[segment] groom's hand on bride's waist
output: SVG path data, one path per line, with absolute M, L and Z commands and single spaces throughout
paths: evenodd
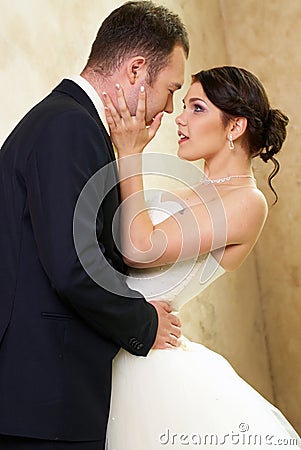
M 159 349 L 176 348 L 181 345 L 180 336 L 181 338 L 181 323 L 178 317 L 171 313 L 172 309 L 168 304 L 162 301 L 151 301 L 150 303 L 154 306 L 157 312 L 158 316 L 158 326 L 157 335 L 154 343 L 152 349 Z

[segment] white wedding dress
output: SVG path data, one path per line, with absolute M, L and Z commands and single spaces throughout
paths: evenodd
M 277 447 L 294 450 L 301 447 L 300 438 L 279 410 L 266 400 L 237 374 L 225 358 L 202 345 L 190 341 L 183 336 L 181 347 L 177 349 L 159 350 L 151 350 L 147 357 L 137 357 L 121 349 L 113 362 L 113 373 L 111 407 L 107 431 L 107 450 L 126 450 L 199 449 L 214 449 L 218 448 L 244 450 L 248 448 L 262 450 Z M 195 262 L 188 261 L 153 269 L 132 271 L 128 281 L 130 287 L 143 293 L 147 299 L 164 298 L 177 311 L 188 301 L 197 295 L 225 272 L 211 254 L 197 258 Z M 179 210 L 179 204 L 175 202 L 158 202 L 161 210 L 152 210 L 150 215 L 154 224 L 166 219 L 167 210 L 169 215 Z

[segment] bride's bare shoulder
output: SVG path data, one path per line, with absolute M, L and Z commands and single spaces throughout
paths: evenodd
M 249 243 L 257 239 L 267 218 L 268 208 L 267 202 L 263 193 L 258 188 L 254 187 L 249 189 L 240 189 L 234 192 L 226 198 L 224 200 L 224 206 L 226 213 L 230 233 L 234 241 L 238 236 L 241 243 Z
M 241 193 L 242 202 L 255 214 L 256 213 L 260 215 L 266 216 L 268 212 L 268 205 L 265 197 L 262 191 L 256 187 L 252 188 L 243 190 Z
M 263 220 L 264 221 L 267 215 L 268 211 L 268 205 L 265 197 L 261 190 L 256 187 L 249 187 L 251 188 L 246 188 L 235 190 L 224 200 L 224 205 L 228 208 L 232 210 L 236 213 L 240 212 L 247 215 L 244 217 L 252 216 L 254 220 L 256 217 L 259 221 Z

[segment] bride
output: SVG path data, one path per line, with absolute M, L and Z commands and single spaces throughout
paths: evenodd
M 121 117 L 116 111 L 108 95 L 104 96 L 106 114 L 113 141 L 118 151 L 121 195 L 123 202 L 121 211 L 122 249 L 127 264 L 132 267 L 128 280 L 130 287 L 143 293 L 148 300 L 165 299 L 176 312 L 188 301 L 197 295 L 219 276 L 240 266 L 251 251 L 261 233 L 267 214 L 267 204 L 262 192 L 258 190 L 251 166 L 251 158 L 258 156 L 265 162 L 273 161 L 274 169 L 268 180 L 272 190 L 271 179 L 279 171 L 279 165 L 274 156 L 281 148 L 286 136 L 287 117 L 277 109 L 271 109 L 264 89 L 256 77 L 244 69 L 226 66 L 203 71 L 193 76 L 191 86 L 184 99 L 184 110 L 176 120 L 179 138 L 178 157 L 187 161 L 204 160 L 204 176 L 196 185 L 188 186 L 170 193 L 159 191 L 146 202 L 143 188 L 142 169 L 142 150 L 155 134 L 160 125 L 162 114 L 156 116 L 151 126 L 145 125 L 145 89 L 141 87 L 136 115 L 132 118 L 126 105 L 122 89 L 117 85 L 117 94 Z M 146 358 L 136 357 L 121 349 L 114 361 L 111 409 L 107 432 L 107 450 L 145 450 L 222 447 L 228 449 L 266 449 L 276 445 L 291 449 L 301 448 L 298 435 L 279 410 L 267 401 L 240 377 L 223 357 L 201 345 L 182 337 L 181 346 L 176 349 L 152 350 Z

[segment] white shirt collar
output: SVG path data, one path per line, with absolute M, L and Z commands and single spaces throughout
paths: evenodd
M 73 75 L 75 76 L 68 77 L 66 78 L 72 81 L 81 87 L 86 93 L 89 97 L 93 103 L 101 120 L 107 131 L 109 135 L 110 133 L 109 128 L 106 119 L 104 107 L 102 101 L 96 91 L 90 83 L 83 77 L 79 75 Z

